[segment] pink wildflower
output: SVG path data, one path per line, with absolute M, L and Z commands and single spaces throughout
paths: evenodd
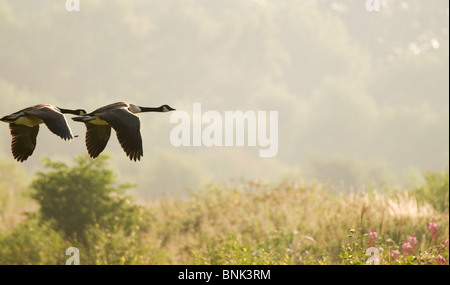
M 430 222 L 428 226 L 428 231 L 430 232 L 431 238 L 433 241 L 437 240 L 438 236 L 438 227 L 436 222 Z
M 437 263 L 440 265 L 445 265 L 446 263 L 446 259 L 440 254 L 438 254 L 437 259 Z
M 411 255 L 413 251 L 413 249 L 410 243 L 411 242 L 407 242 L 402 245 L 402 254 L 405 255 Z
M 415 253 L 417 251 L 418 247 L 418 242 L 416 237 L 412 236 L 409 239 L 409 243 L 411 246 L 411 251 Z
M 449 239 L 447 238 L 444 243 L 445 243 L 445 247 L 446 247 L 448 251 L 449 249 Z
M 373 247 L 375 246 L 375 242 L 377 238 L 377 232 L 373 231 L 369 233 L 368 238 L 368 245 L 369 247 Z
M 391 262 L 395 262 L 397 259 L 398 255 L 400 255 L 400 252 L 397 250 L 393 250 L 395 251 L 391 251 L 390 254 Z

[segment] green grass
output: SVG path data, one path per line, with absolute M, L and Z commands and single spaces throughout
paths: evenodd
M 286 181 L 276 185 L 261 184 L 252 180 L 232 185 L 209 185 L 182 198 L 163 198 L 144 201 L 128 201 L 136 208 L 125 207 L 128 216 L 135 215 L 125 227 L 119 221 L 127 215 L 116 214 L 123 208 L 114 209 L 114 216 L 107 219 L 98 219 L 86 226 L 85 239 L 81 243 L 60 229 L 54 221 L 44 219 L 38 211 L 12 225 L 0 224 L 4 230 L 0 232 L 0 264 L 65 264 L 65 249 L 72 246 L 79 248 L 81 264 L 298 264 L 365 264 L 369 257 L 365 252 L 370 246 L 368 236 L 369 232 L 376 232 L 377 236 L 372 245 L 378 249 L 380 264 L 448 264 L 449 206 L 436 199 L 439 195 L 448 199 L 448 172 L 428 173 L 424 183 L 408 190 L 379 192 L 371 191 L 363 194 L 347 195 L 333 194 L 320 184 L 303 186 L 293 181 Z M 418 240 L 413 251 L 405 253 L 401 248 L 413 236 Z M 428 224 L 433 221 L 438 225 L 439 231 L 434 237 L 429 233 Z M 4 198 L 3 204 L 8 204 L 8 200 Z
M 0 233 L 14 227 L 14 225 L 26 218 L 23 211 L 35 211 L 37 208 L 37 204 L 27 197 L 29 192 L 28 185 L 30 181 L 25 172 L 21 170 L 15 162 L 10 162 L 1 155 L 0 156 Z
M 420 241 L 420 248 L 427 263 L 436 263 L 432 256 L 442 253 L 448 261 L 448 250 L 434 251 L 433 247 L 442 245 L 448 237 L 448 212 L 439 212 L 427 203 L 417 203 L 415 198 L 404 192 L 382 195 L 374 192 L 366 194 L 349 196 L 334 196 L 318 186 L 304 188 L 289 182 L 274 186 L 263 185 L 251 182 L 236 186 L 219 188 L 211 187 L 191 197 L 182 200 L 166 199 L 150 202 L 147 206 L 150 211 L 150 227 L 145 237 L 145 244 L 159 244 L 158 248 L 168 259 L 167 263 L 196 264 L 357 264 L 366 261 L 367 235 L 371 230 L 378 233 L 377 246 L 383 255 L 400 248 L 403 242 L 408 240 L 410 236 L 416 236 Z M 432 219 L 440 226 L 440 239 L 430 244 L 427 226 Z M 394 264 L 386 258 L 381 264 Z M 354 230 L 354 234 L 349 234 L 350 229 Z M 148 262 L 158 264 L 157 260 Z M 347 254 L 350 248 L 352 254 Z

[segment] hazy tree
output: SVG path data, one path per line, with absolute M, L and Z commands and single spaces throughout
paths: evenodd
M 68 238 L 84 241 L 89 234 L 86 230 L 90 227 L 96 226 L 108 231 L 115 231 L 121 228 L 127 232 L 134 230 L 139 224 L 139 207 L 132 204 L 130 198 L 122 193 L 132 185 L 114 185 L 115 174 L 106 167 L 106 156 L 101 156 L 94 160 L 85 155 L 75 158 L 77 165 L 71 167 L 61 162 L 54 162 L 48 159 L 45 160 L 45 166 L 49 171 L 36 173 L 36 178 L 31 185 L 34 190 L 32 196 L 40 205 L 40 213 L 43 220 L 55 222 L 55 228 L 64 232 Z

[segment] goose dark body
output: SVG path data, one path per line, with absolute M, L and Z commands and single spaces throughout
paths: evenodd
M 83 115 L 87 113 L 85 110 L 81 109 L 74 110 L 61 108 L 47 104 L 39 104 L 21 110 L 10 115 L 4 116 L 0 120 L 9 124 L 10 132 L 12 137 L 11 148 L 13 156 L 17 161 L 22 162 L 26 160 L 33 154 L 37 141 L 37 135 L 39 131 L 39 124 L 44 123 L 50 131 L 65 140 L 72 140 L 73 136 L 70 128 L 63 114 Z
M 86 146 L 89 154 L 92 158 L 96 158 L 105 148 L 109 140 L 112 127 L 116 132 L 117 138 L 122 148 L 130 159 L 135 161 L 139 160 L 143 155 L 142 137 L 140 131 L 140 120 L 134 113 L 147 112 L 167 112 L 176 110 L 167 105 L 163 105 L 159 107 L 143 107 L 124 102 L 118 102 L 100 108 L 90 113 L 77 117 L 71 118 L 75 121 L 84 122 L 86 126 Z

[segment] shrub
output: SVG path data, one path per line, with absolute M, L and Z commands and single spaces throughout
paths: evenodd
M 429 171 L 424 174 L 425 184 L 421 186 L 414 189 L 412 193 L 416 196 L 418 201 L 424 201 L 430 203 L 436 210 L 449 212 L 449 174 L 448 170 L 443 172 L 433 172 Z
M 70 167 L 63 163 L 45 160 L 45 167 L 51 171 L 36 173 L 37 177 L 32 183 L 33 192 L 32 196 L 40 205 L 40 214 L 43 220 L 52 222 L 57 230 L 61 230 L 67 238 L 86 243 L 89 227 L 97 227 L 106 231 L 116 232 L 120 229 L 124 230 L 126 234 L 130 234 L 142 221 L 140 214 L 141 208 L 131 203 L 131 197 L 123 195 L 124 191 L 132 186 L 128 184 L 116 186 L 114 173 L 106 167 L 107 156 L 102 155 L 96 159 L 91 159 L 87 156 L 81 156 L 76 158 L 77 165 Z
M 43 222 L 38 215 L 33 215 L 24 221 L 15 229 L 5 234 L 0 234 L 0 264 L 20 265 L 35 264 L 33 265 L 46 264 L 64 264 L 66 258 L 65 251 L 68 246 L 64 241 L 63 234 L 54 230 L 49 222 Z

